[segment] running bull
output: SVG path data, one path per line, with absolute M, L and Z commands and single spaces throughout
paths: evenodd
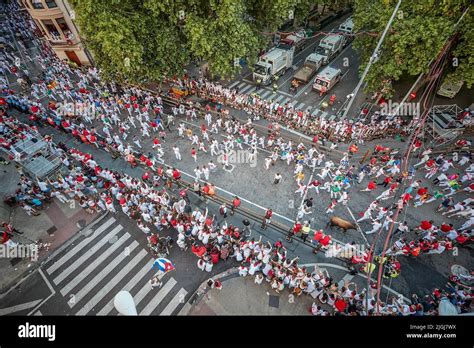
M 350 222 L 346 220 L 336 216 L 332 216 L 327 224 L 327 226 L 328 226 L 332 229 L 333 226 L 336 226 L 344 230 L 344 232 L 347 232 L 347 230 L 351 230 L 352 229 L 357 230 L 357 226 L 353 223 Z

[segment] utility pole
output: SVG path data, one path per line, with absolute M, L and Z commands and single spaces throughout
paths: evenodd
M 391 16 L 389 21 L 386 26 L 384 31 L 373 53 L 370 58 L 368 63 L 359 82 L 354 90 L 351 94 L 348 104 L 341 119 L 345 119 L 360 89 L 371 66 L 378 58 L 380 48 L 389 29 L 403 0 L 399 0 Z

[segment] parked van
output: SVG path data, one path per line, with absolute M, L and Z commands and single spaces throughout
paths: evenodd
M 350 16 L 347 20 L 342 23 L 339 27 L 339 31 L 340 31 L 351 34 L 354 32 L 354 27 L 353 18 L 351 17 Z

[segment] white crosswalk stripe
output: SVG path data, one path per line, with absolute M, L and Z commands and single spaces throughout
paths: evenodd
M 275 100 L 275 102 L 280 102 L 280 99 L 281 101 L 284 97 L 284 95 L 280 94 Z
M 160 314 L 161 315 L 172 315 L 172 314 L 177 307 L 178 307 L 180 303 L 184 303 L 185 301 L 185 296 L 187 295 L 187 291 L 185 289 L 181 288 L 179 291 Z
M 321 110 L 316 108 L 311 114 L 312 117 L 316 118 L 319 113 Z
M 162 302 L 165 297 L 172 289 L 177 283 L 175 279 L 174 278 L 170 278 L 170 280 L 165 283 L 160 289 L 150 302 L 139 314 L 140 315 L 150 315 L 157 306 Z
M 69 303 L 70 307 L 72 307 L 80 301 L 89 292 L 95 287 L 115 268 L 123 261 L 128 257 L 127 253 L 122 252 L 95 276 L 92 280 L 88 281 L 86 285 L 82 288 L 75 295 L 74 293 L 75 300 L 73 303 Z M 139 244 L 136 240 L 129 246 L 130 252 L 134 250 Z
M 305 105 L 304 103 L 300 103 L 300 104 L 296 106 L 297 111 L 298 110 L 302 110 Z
M 238 80 L 234 82 L 229 86 L 226 88 L 230 88 L 229 89 L 234 87 L 241 81 L 239 80 Z
M 244 86 L 246 85 L 246 82 L 241 82 L 243 83 L 240 83 L 237 87 L 239 90 Z
M 294 107 L 298 102 L 297 100 L 294 100 L 290 102 L 289 105 L 290 107 Z
M 105 235 L 98 243 L 94 244 L 92 248 L 88 249 L 85 253 L 81 255 L 79 259 L 74 262 L 68 267 L 63 271 L 53 280 L 55 284 L 61 283 L 64 279 L 78 268 L 88 259 L 94 254 L 114 236 L 123 229 L 121 225 L 115 227 L 112 231 Z
M 117 285 L 123 278 L 128 273 L 132 270 L 147 256 L 147 252 L 142 249 L 131 261 L 116 274 L 112 280 L 111 280 L 95 294 L 93 298 L 76 313 L 76 315 L 84 315 L 88 313 Z
M 184 305 L 188 291 L 179 285 L 176 279 L 161 272 L 156 274 L 152 267 L 154 261 L 147 252 L 114 218 L 110 218 L 99 226 L 90 236 L 84 236 L 78 240 L 76 245 L 72 244 L 62 253 L 54 257 L 45 264 L 44 269 L 52 272 L 45 271 L 46 277 L 59 288 L 58 293 L 63 296 L 69 307 L 74 315 L 118 315 L 114 305 L 114 297 L 121 290 L 129 291 L 132 295 L 138 312 L 142 315 L 171 315 L 179 311 L 180 306 Z M 155 275 L 163 283 L 158 287 L 152 287 L 149 281 Z M 42 315 L 37 310 L 34 315 Z
M 253 87 L 252 85 L 247 85 L 247 86 L 240 90 L 239 93 L 244 94 L 245 94 L 245 92 Z
M 149 273 L 150 273 L 154 260 L 151 260 L 147 265 L 138 272 L 121 290 L 132 292 L 132 289 Z M 96 314 L 99 315 L 107 315 L 111 313 L 109 312 L 112 312 L 114 308 L 113 299 L 112 299 Z M 147 284 L 149 289 L 151 290 L 151 285 Z M 136 297 L 135 300 L 136 302 Z
M 83 280 L 89 275 L 100 265 L 111 255 L 124 244 L 131 237 L 127 232 L 116 242 L 96 259 L 83 270 L 70 282 L 62 288 L 60 292 L 63 296 L 67 294 L 71 291 Z M 59 284 L 59 281 L 54 283 Z
M 282 104 L 285 105 L 292 100 L 290 99 L 292 98 L 286 97 L 285 100 L 282 101 Z
M 103 224 L 94 231 L 93 235 L 85 239 L 68 252 L 58 260 L 54 262 L 52 266 L 45 270 L 47 273 L 52 274 L 55 270 L 59 269 L 62 265 L 73 257 L 79 251 L 87 244 L 93 240 L 109 227 L 109 226 L 115 222 L 115 218 L 110 218 Z
M 311 106 L 307 106 L 305 110 L 303 111 L 308 112 L 311 110 L 313 106 L 309 105 Z
M 244 93 L 242 94 L 246 95 L 249 95 L 253 93 L 256 89 L 255 85 L 254 87 L 253 85 L 252 88 L 248 90 Z
M 325 119 L 325 117 L 329 114 L 325 111 L 323 111 L 320 117 L 321 119 Z
M 266 91 L 261 94 L 260 93 L 260 97 L 263 99 L 266 99 L 266 95 L 267 96 L 272 93 L 270 90 L 264 90 Z

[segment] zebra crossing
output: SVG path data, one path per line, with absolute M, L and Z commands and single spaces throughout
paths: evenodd
M 270 89 L 265 88 L 260 90 L 256 93 L 256 86 L 248 82 L 240 80 L 237 80 L 226 87 L 229 88 L 238 88 L 239 94 L 248 95 L 255 93 L 262 99 L 269 101 L 272 101 L 281 105 L 285 105 L 287 104 L 296 109 L 307 112 L 311 112 L 310 114 L 312 119 L 321 119 L 321 120 L 326 118 L 330 121 L 337 119 L 336 115 L 329 115 L 328 112 L 315 108 L 311 105 L 307 105 L 304 103 L 297 100 L 292 97 L 289 97 L 281 93 L 274 92 Z
M 129 291 L 133 297 L 139 315 L 174 315 L 186 301 L 187 291 L 178 285 L 177 281 L 172 276 L 172 272 L 167 274 L 155 274 L 152 268 L 154 260 L 144 248 L 118 223 L 114 217 L 108 217 L 88 236 L 70 246 L 45 264 L 43 268 L 46 277 L 56 286 L 58 291 L 67 301 L 71 314 L 80 316 L 89 315 L 119 315 L 114 306 L 114 297 L 121 290 Z M 158 276 L 161 286 L 154 288 L 150 285 L 149 281 L 153 276 Z

